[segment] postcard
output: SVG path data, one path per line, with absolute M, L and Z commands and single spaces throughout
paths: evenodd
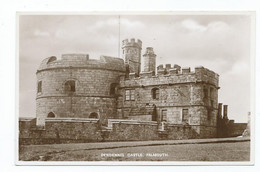
M 255 13 L 251 12 L 127 12 L 110 13 L 17 13 L 17 47 L 19 107 L 17 117 L 17 165 L 211 165 L 254 165 L 254 106 L 253 89 L 255 38 Z

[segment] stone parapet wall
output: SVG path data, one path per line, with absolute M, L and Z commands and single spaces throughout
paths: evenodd
M 113 128 L 106 139 L 106 140 L 111 141 L 134 141 L 153 140 L 158 140 L 160 139 L 158 133 L 158 127 L 156 123 L 151 123 L 131 122 L 121 122 L 119 123 L 113 123 Z
M 125 68 L 123 59 L 114 57 L 105 56 L 101 56 L 99 60 L 95 59 L 89 59 L 89 58 L 88 54 L 63 54 L 60 60 L 57 60 L 56 56 L 49 57 L 43 60 L 40 65 L 36 73 L 46 70 L 56 69 L 61 68 L 59 69 L 70 68 L 75 68 L 94 69 L 100 69 L 113 70 L 125 72 Z
M 33 129 L 25 128 L 19 128 L 19 138 L 20 144 L 43 144 L 64 143 L 69 143 L 92 142 L 98 142 L 102 140 L 101 131 L 100 133 L 101 127 L 101 125 L 100 125 L 98 120 L 94 119 L 80 119 L 63 118 L 59 119 L 46 119 L 44 128 L 37 129 L 37 128 Z
M 164 68 L 161 64 L 159 69 L 158 67 L 157 70 L 157 75 L 153 76 L 152 74 L 146 72 L 140 73 L 140 76 L 136 76 L 128 78 L 122 78 L 121 82 L 120 83 L 121 87 L 137 86 L 142 85 L 146 86 L 147 85 L 155 85 L 174 84 L 195 83 L 200 83 L 198 82 L 210 84 L 215 87 L 218 88 L 219 80 L 219 75 L 216 73 L 208 69 L 201 66 L 202 67 L 197 67 L 196 66 L 195 71 L 190 71 L 190 68 L 183 68 L 182 70 L 178 70 L 174 68 Z M 133 84 L 132 80 L 136 82 L 136 84 Z M 175 72 L 170 72 L 170 71 L 174 71 Z
M 232 137 L 241 136 L 243 135 L 243 133 L 247 127 L 247 123 L 232 123 L 228 125 L 228 131 L 227 133 L 228 137 Z
M 128 116 L 128 119 L 136 120 L 147 121 L 152 121 L 153 119 L 152 113 L 151 115 L 144 115 L 132 116 Z
M 198 126 L 200 131 L 199 138 L 213 138 L 217 137 L 217 128 L 213 126 Z M 194 129 L 196 126 L 193 126 Z
M 167 139 L 172 139 L 176 140 L 189 139 L 199 138 L 199 134 L 194 130 L 193 130 L 192 126 L 188 125 L 180 125 L 170 124 L 166 124 L 165 127 L 165 129 L 168 135 Z
M 20 126 L 19 131 L 19 142 L 24 145 L 29 144 L 43 144 L 66 143 L 76 143 L 93 142 L 116 141 L 133 141 L 152 140 L 175 139 L 185 139 L 198 138 L 197 133 L 193 130 L 191 126 L 169 124 L 165 123 L 164 126 L 164 130 L 161 130 L 161 124 L 156 122 L 150 121 L 123 120 L 117 119 L 111 120 L 112 128 L 105 128 L 98 122 L 100 121 L 95 119 L 67 118 L 60 118 L 58 119 L 46 119 L 44 128 L 30 127 L 30 121 L 19 121 Z

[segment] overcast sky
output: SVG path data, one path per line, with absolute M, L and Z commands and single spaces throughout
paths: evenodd
M 121 15 L 120 20 L 120 40 L 128 38 L 137 38 L 143 41 L 143 46 L 142 55 L 147 47 L 153 47 L 157 58 L 157 65 L 166 63 L 177 64 L 183 67 L 191 67 L 194 71 L 194 67 L 201 65 L 214 71 L 220 75 L 219 102 L 229 105 L 228 109 L 229 117 L 237 122 L 247 122 L 247 113 L 250 109 L 250 16 L 234 15 L 146 15 L 139 16 L 128 15 Z M 98 16 L 99 15 L 77 16 L 62 15 L 64 16 L 42 15 L 34 16 L 30 15 L 28 16 L 20 16 L 19 33 L 19 57 L 20 101 L 20 105 L 19 109 L 21 117 L 35 117 L 36 77 L 36 71 L 43 59 L 52 56 L 60 58 L 61 54 L 70 53 L 85 53 L 90 55 L 90 58 L 99 58 L 100 55 L 105 55 L 118 57 L 119 37 L 119 17 L 114 15 Z

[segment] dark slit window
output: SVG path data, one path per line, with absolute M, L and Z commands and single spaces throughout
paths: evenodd
M 153 88 L 152 91 L 152 98 L 155 99 L 159 99 L 159 88 Z
M 37 89 L 37 93 L 41 93 L 42 91 L 42 81 L 39 81 L 38 84 Z

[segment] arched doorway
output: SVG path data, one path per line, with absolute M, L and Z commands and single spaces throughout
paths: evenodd
M 98 114 L 94 112 L 92 112 L 89 116 L 89 118 L 96 118 L 97 119 L 98 118 Z
M 47 118 L 55 118 L 55 114 L 52 112 L 50 112 L 47 116 Z

